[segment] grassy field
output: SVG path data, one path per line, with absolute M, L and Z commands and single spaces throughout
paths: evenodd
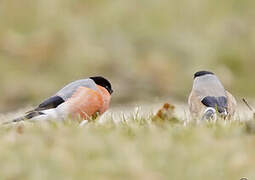
M 155 112 L 161 105 L 155 105 L 155 107 L 125 108 L 114 108 L 103 116 L 98 120 L 90 123 L 83 127 L 79 127 L 79 123 L 70 119 L 62 123 L 47 122 L 35 123 L 23 123 L 10 126 L 0 126 L 0 137 L 0 179 L 7 179 L 92 179 L 146 179 L 157 180 L 161 179 L 186 180 L 201 180 L 205 179 L 210 180 L 238 180 L 243 177 L 247 177 L 250 179 L 255 179 L 254 166 L 255 158 L 254 154 L 255 142 L 255 126 L 250 113 L 245 111 L 248 115 L 246 120 L 250 119 L 249 123 L 245 122 L 237 117 L 235 121 L 227 122 L 220 120 L 216 123 L 205 122 L 200 124 L 196 124 L 187 120 L 182 104 L 178 105 L 175 113 L 161 121 L 155 121 Z M 2 121 L 7 120 L 17 115 L 11 114 L 2 117 Z M 172 117 L 177 117 L 178 120 L 173 121 Z
M 28 123 L 11 126 L 0 126 L 0 179 L 16 180 L 27 179 L 128 179 L 219 180 L 239 180 L 242 176 L 251 180 L 255 179 L 254 166 L 255 133 L 252 115 L 241 104 L 240 99 L 244 97 L 253 102 L 255 95 L 254 71 L 255 63 L 255 28 L 254 24 L 255 0 L 21 0 L 0 0 L 0 121 L 4 122 L 23 114 L 26 110 L 52 95 L 66 84 L 72 81 L 96 75 L 106 76 L 112 83 L 114 91 L 110 111 L 95 122 L 90 123 L 84 127 L 79 127 L 77 122 L 69 120 L 63 123 Z M 211 70 L 217 74 L 226 88 L 236 97 L 239 103 L 239 110 L 236 121 L 198 124 L 190 123 L 186 103 L 192 86 L 193 74 L 200 70 Z M 152 117 L 165 100 L 172 102 L 181 102 L 176 104 L 176 119 L 171 117 L 163 122 Z

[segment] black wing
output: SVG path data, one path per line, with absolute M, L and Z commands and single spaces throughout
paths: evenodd
M 219 113 L 223 113 L 225 109 L 226 111 L 227 107 L 227 98 L 223 96 L 220 97 L 208 96 L 206 97 L 201 101 L 205 106 L 210 107 L 217 108 Z
M 54 108 L 58 107 L 58 106 L 64 102 L 66 102 L 59 96 L 53 96 L 49 98 L 44 101 L 36 108 L 35 109 L 28 112 L 27 112 L 25 116 L 17 118 L 9 122 L 4 123 L 4 124 L 8 124 L 10 123 L 22 121 L 33 118 L 34 117 L 41 115 L 44 115 L 43 111 L 42 113 L 41 111 Z
M 16 122 L 21 121 L 26 119 L 30 119 L 37 116 L 45 114 L 42 112 L 41 111 L 54 108 L 58 107 L 58 106 L 64 102 L 66 102 L 59 96 L 53 96 L 49 98 L 44 101 L 36 108 L 34 110 L 28 111 L 24 117 L 18 118 L 12 122 Z
M 58 106 L 64 102 L 66 102 L 59 96 L 53 96 L 49 98 L 42 102 L 38 107 L 33 110 L 34 111 L 40 111 L 49 109 L 58 107 Z

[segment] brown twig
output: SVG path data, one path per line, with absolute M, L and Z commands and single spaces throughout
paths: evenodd
M 255 111 L 253 107 L 249 105 L 249 104 L 245 98 L 243 98 L 243 101 L 252 112 L 253 114 L 253 118 L 255 121 Z
M 251 111 L 254 113 L 255 113 L 254 109 L 249 105 L 248 101 L 244 98 L 242 99 L 243 101 L 249 109 Z

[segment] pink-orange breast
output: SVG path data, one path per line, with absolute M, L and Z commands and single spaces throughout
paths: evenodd
M 108 111 L 108 109 L 110 105 L 111 97 L 110 93 L 103 87 L 98 85 L 97 86 L 100 92 L 103 102 L 101 109 L 100 107 L 100 112 L 101 114 L 105 112 L 107 109 Z
M 80 117 L 84 119 L 87 119 L 97 113 L 101 114 L 105 112 L 108 109 L 110 101 L 110 97 L 106 94 L 108 93 L 110 95 L 106 89 L 100 86 L 98 86 L 99 92 L 86 87 L 82 87 L 78 88 L 76 92 L 74 94 L 68 101 L 69 110 L 70 114 L 74 116 L 75 117 Z

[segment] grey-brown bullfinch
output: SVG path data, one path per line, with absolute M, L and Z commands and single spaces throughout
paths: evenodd
M 194 74 L 194 78 L 193 87 L 188 101 L 189 107 L 190 112 L 193 119 L 216 119 L 218 114 L 225 119 L 232 118 L 236 110 L 237 103 L 233 95 L 232 95 L 227 91 L 225 89 L 221 82 L 215 74 L 211 72 L 207 71 L 200 71 Z
M 78 117 L 84 119 L 88 119 L 92 116 L 98 114 L 102 114 L 109 108 L 111 97 L 111 95 L 113 92 L 111 84 L 108 80 L 100 76 L 96 76 L 85 79 L 75 81 L 67 85 L 52 96 L 42 102 L 38 107 L 31 111 L 27 112 L 25 116 L 14 120 L 11 122 L 16 122 L 26 120 L 46 120 L 51 119 L 62 120 L 70 116 L 76 118 Z

